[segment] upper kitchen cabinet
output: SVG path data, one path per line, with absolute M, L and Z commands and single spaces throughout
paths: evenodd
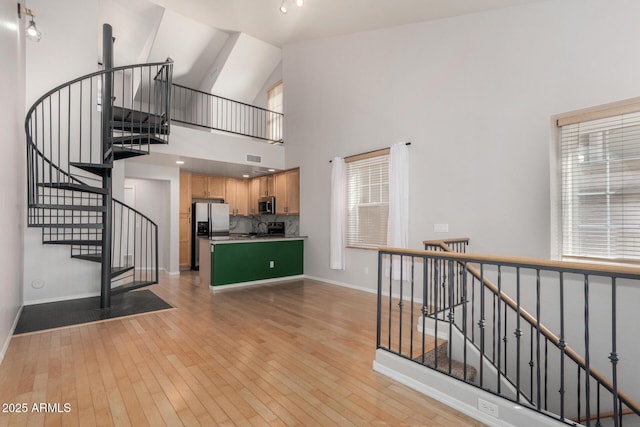
M 262 176 L 258 178 L 259 182 L 259 197 L 269 197 L 275 195 L 275 180 L 274 175 L 265 175 L 267 176 Z
M 298 215 L 300 210 L 299 207 L 300 194 L 299 175 L 299 168 L 297 168 L 275 174 L 275 187 L 276 209 L 276 214 L 285 215 Z
M 236 216 L 245 216 L 249 215 L 249 181 L 245 179 L 244 180 L 231 178 L 225 178 L 225 188 L 226 196 L 225 201 L 229 206 L 230 214 Z
M 261 196 L 260 190 L 260 186 L 261 178 L 252 178 L 249 187 L 249 214 L 254 215 L 258 214 L 258 201 Z
M 225 179 L 224 177 L 193 174 L 191 178 L 191 193 L 193 198 L 206 198 L 225 199 Z

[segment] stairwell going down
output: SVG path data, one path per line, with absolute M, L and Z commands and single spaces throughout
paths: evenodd
M 583 424 L 596 426 L 629 424 L 640 420 L 640 407 L 633 355 L 634 317 L 635 308 L 628 301 L 637 301 L 640 276 L 635 268 L 470 254 L 465 251 L 469 239 L 452 239 L 447 241 L 426 241 L 424 251 L 387 248 L 379 250 L 377 349 L 375 368 L 413 386 L 427 377 L 425 372 L 413 369 L 419 364 L 446 378 L 457 379 L 464 383 L 448 382 L 430 373 L 427 381 L 457 393 L 443 398 L 458 400 L 470 415 L 497 417 L 513 424 L 522 415 L 530 421 L 527 425 Z M 507 414 L 497 410 L 500 405 Z

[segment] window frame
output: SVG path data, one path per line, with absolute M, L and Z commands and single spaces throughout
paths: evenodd
M 386 246 L 387 232 L 387 223 L 389 212 L 389 156 L 390 150 L 387 148 L 345 158 L 346 173 L 346 209 L 345 228 L 346 232 L 345 241 L 345 247 L 353 249 L 376 250 L 381 246 Z M 386 175 L 386 181 L 374 184 L 368 183 L 367 186 L 376 185 L 381 185 L 386 187 L 386 201 L 383 200 L 384 189 L 381 189 L 381 200 L 376 202 L 353 203 L 350 199 L 352 187 L 350 183 L 350 165 L 356 163 L 368 161 L 373 158 L 380 158 L 386 165 L 386 172 L 380 175 Z M 366 242 L 362 242 L 363 238 L 353 239 L 353 231 L 359 227 L 352 224 L 353 216 L 350 211 L 353 209 L 358 209 L 362 207 L 370 207 L 372 206 L 386 206 L 385 219 L 383 229 L 384 242 L 378 242 L 369 240 Z M 357 236 L 362 237 L 359 233 Z
M 278 113 L 283 114 L 284 100 L 284 91 L 283 82 L 281 79 L 280 81 L 271 86 L 267 91 L 267 99 L 266 104 L 267 108 L 266 126 L 267 138 L 274 141 L 283 141 L 283 127 L 281 116 L 272 113 Z M 272 106 L 272 100 L 277 97 L 280 97 L 280 102 L 274 106 Z M 276 127 L 278 121 L 280 121 L 280 127 Z
M 630 99 L 573 111 L 552 116 L 550 124 L 551 130 L 550 152 L 551 216 L 551 258 L 559 260 L 618 265 L 632 265 L 637 266 L 640 262 L 640 258 L 610 257 L 594 254 L 578 255 L 566 255 L 564 248 L 565 224 L 563 220 L 563 210 L 564 206 L 563 195 L 563 182 L 562 127 L 591 121 L 616 117 L 634 113 L 640 113 L 640 97 Z

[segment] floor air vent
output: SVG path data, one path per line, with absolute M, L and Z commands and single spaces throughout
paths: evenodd
M 261 156 L 257 155 L 247 154 L 246 157 L 246 161 L 250 162 L 261 163 Z

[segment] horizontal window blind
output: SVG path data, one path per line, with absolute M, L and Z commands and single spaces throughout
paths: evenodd
M 387 246 L 387 224 L 389 204 L 389 155 L 385 154 L 346 163 L 347 193 L 346 241 L 348 246 L 372 247 Z
M 623 261 L 640 261 L 640 112 L 636 112 L 560 126 L 562 206 L 562 256 L 567 257 L 584 257 Z

